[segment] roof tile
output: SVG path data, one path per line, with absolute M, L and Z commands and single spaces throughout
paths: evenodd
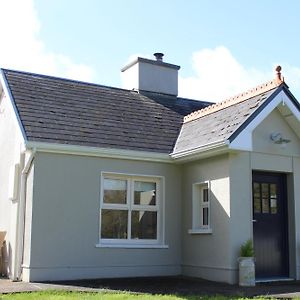
M 34 141 L 108 148 L 115 148 L 166 153 L 170 153 L 174 146 L 185 116 L 212 103 L 198 101 L 155 93 L 139 93 L 127 90 L 69 80 L 48 76 L 2 69 L 7 81 L 17 108 L 27 137 L 29 141 Z

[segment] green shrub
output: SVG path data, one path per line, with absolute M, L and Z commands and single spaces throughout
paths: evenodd
M 250 239 L 248 240 L 241 246 L 240 251 L 240 257 L 253 257 L 254 255 L 254 251 L 252 239 L 251 241 Z

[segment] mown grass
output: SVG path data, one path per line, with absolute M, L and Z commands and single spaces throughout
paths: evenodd
M 127 292 L 101 292 L 97 293 L 81 292 L 57 291 L 43 291 L 41 292 L 34 292 L 20 293 L 8 294 L 0 295 L 0 300 L 31 300 L 35 299 L 42 300 L 98 300 L 142 300 L 152 300 L 156 299 L 161 300 L 227 300 L 231 299 L 238 300 L 246 300 L 251 298 L 236 297 L 214 296 L 193 296 L 171 295 L 162 295 L 140 294 L 135 294 Z M 259 297 L 255 297 L 256 300 L 260 300 L 273 299 L 271 298 Z

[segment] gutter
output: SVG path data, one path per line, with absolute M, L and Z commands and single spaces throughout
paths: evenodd
M 169 155 L 174 159 L 178 161 L 185 161 L 194 159 L 198 159 L 203 157 L 207 157 L 213 155 L 214 155 L 219 152 L 224 152 L 229 150 L 229 144 L 230 144 L 229 140 L 224 140 L 226 141 L 219 141 L 200 147 L 193 148 L 177 152 L 174 152 Z
M 128 150 L 124 149 L 104 148 L 93 147 L 87 146 L 83 146 L 63 144 L 59 144 L 40 142 L 29 142 L 29 140 L 26 144 L 27 149 L 34 149 L 39 152 L 52 153 L 68 154 L 72 155 L 89 156 L 107 158 L 125 159 L 132 160 L 146 161 L 155 162 L 172 163 L 173 160 L 168 153 L 161 153 L 144 151 Z
M 25 222 L 26 197 L 26 188 L 27 176 L 35 156 L 36 150 L 37 149 L 33 149 L 30 154 L 28 159 L 25 163 L 25 156 L 26 150 L 21 153 L 23 163 L 22 161 L 23 168 L 21 173 L 20 192 L 18 207 L 17 212 L 17 217 L 16 244 L 15 242 L 16 248 L 16 255 L 15 259 L 14 270 L 12 280 L 15 281 L 21 280 L 22 270 L 22 266 L 24 247 Z

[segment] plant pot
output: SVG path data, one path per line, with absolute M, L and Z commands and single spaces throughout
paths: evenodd
M 238 261 L 239 263 L 239 285 L 242 286 L 255 286 L 255 267 L 254 258 L 252 257 L 240 257 Z

